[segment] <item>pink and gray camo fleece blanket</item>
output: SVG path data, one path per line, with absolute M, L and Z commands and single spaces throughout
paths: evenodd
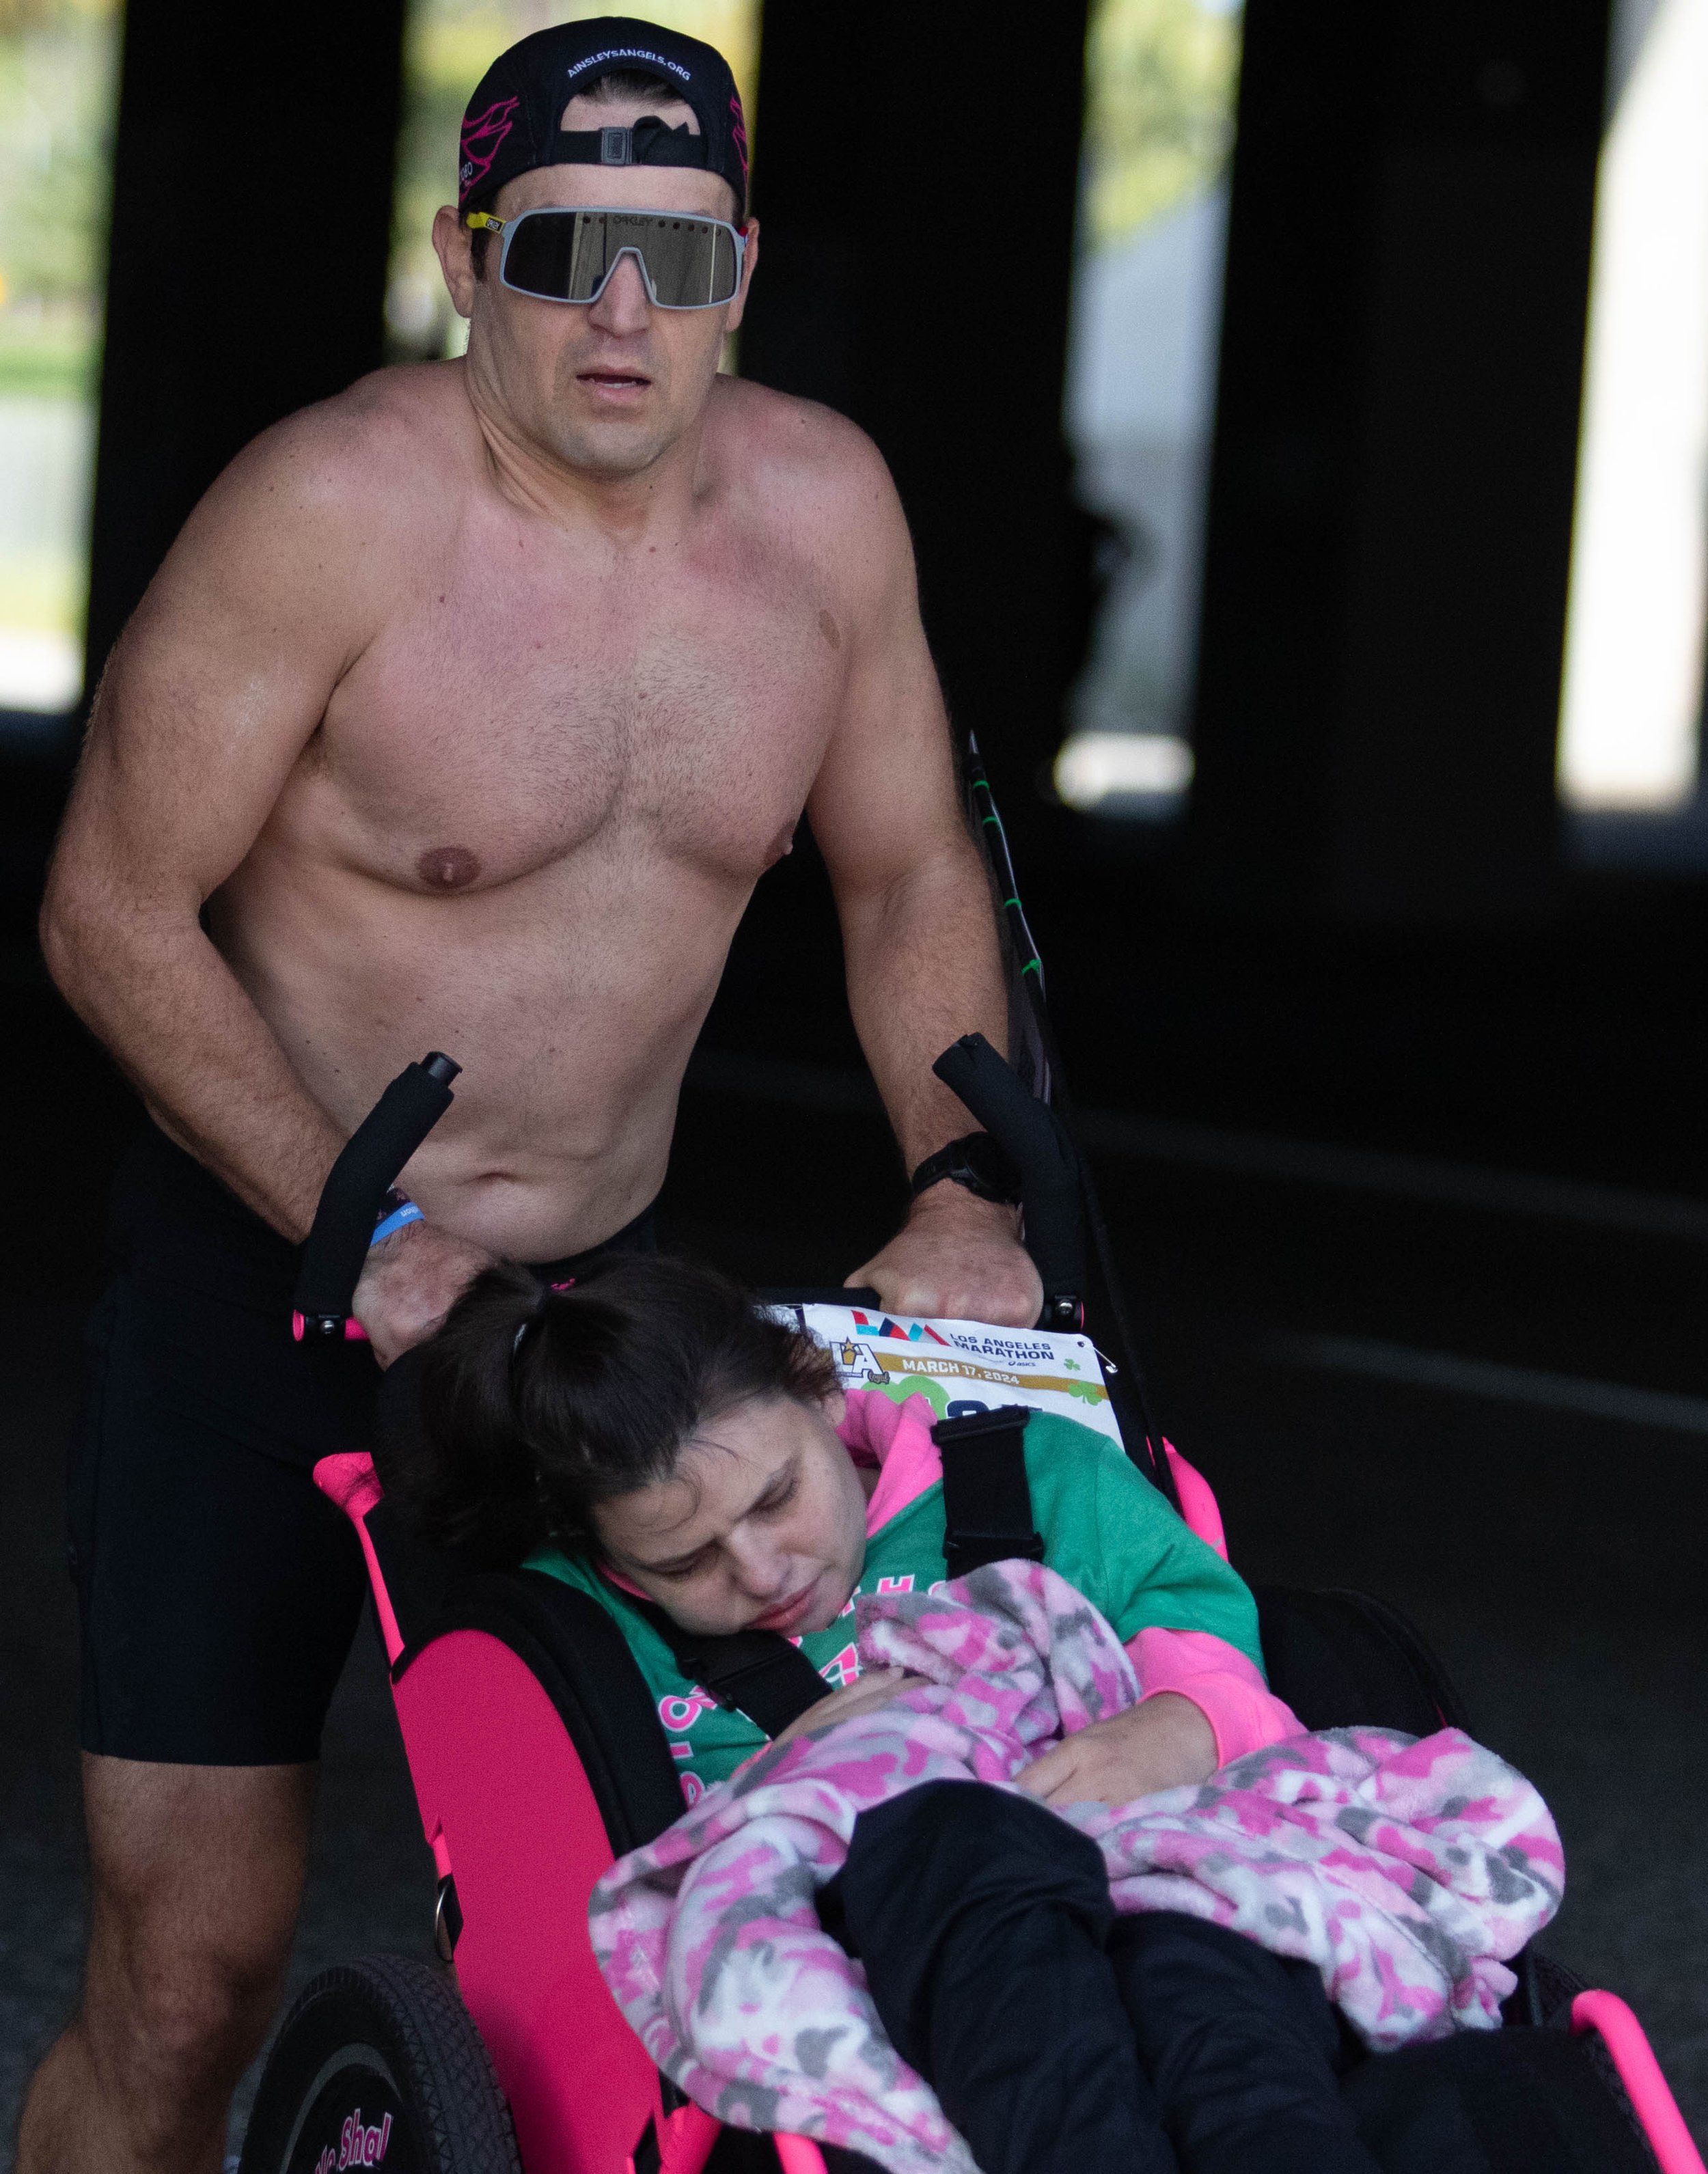
M 927 1680 L 876 1711 L 765 1751 L 705 1797 L 655 1842 L 619 1860 L 595 1887 L 589 1915 L 594 1953 L 619 2006 L 660 2068 L 709 2112 L 737 2126 L 793 2132 L 863 2151 L 897 2174 L 976 2174 L 969 2153 L 926 2084 L 892 2049 L 866 1992 L 862 1971 L 819 1926 L 813 1897 L 840 1868 L 859 1812 L 927 1780 L 972 1778 L 1002 1787 L 1058 1737 L 1133 1705 L 1142 1691 L 1128 1655 L 1099 1612 L 1049 1568 L 1013 1560 L 990 1566 L 934 1592 L 860 1598 L 856 1618 L 863 1667 L 900 1665 Z M 1514 1977 L 1503 1964 L 1556 1912 L 1564 1886 L 1560 1840 L 1539 1794 L 1512 1768 L 1452 1728 L 1419 1740 L 1370 1728 L 1305 1734 L 1231 1762 L 1210 1779 L 1113 1808 L 1085 1803 L 1064 1815 L 1102 1848 L 1118 1909 L 1188 1911 L 1317 1966 L 1329 1994 L 1373 2049 L 1493 2026 Z

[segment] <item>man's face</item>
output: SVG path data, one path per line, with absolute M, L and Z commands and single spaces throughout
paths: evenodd
M 654 307 L 634 258 L 621 258 L 597 301 L 584 306 L 544 300 L 514 292 L 500 284 L 497 240 L 489 245 L 484 279 L 473 275 L 469 232 L 447 207 L 436 216 L 434 236 L 454 304 L 471 321 L 468 362 L 479 391 L 523 435 L 574 469 L 612 477 L 637 473 L 654 462 L 698 419 L 715 377 L 724 338 L 741 321 L 755 257 L 756 223 L 751 224 L 741 288 L 728 305 L 687 311 Z M 728 184 L 719 176 L 697 169 L 564 165 L 533 170 L 505 186 L 493 208 L 504 219 L 542 207 L 633 207 L 738 219 Z M 562 125 L 577 130 L 624 126 L 654 111 L 669 126 L 699 127 L 687 105 L 571 100 Z

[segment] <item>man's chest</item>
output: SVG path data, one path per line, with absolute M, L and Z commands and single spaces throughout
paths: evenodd
M 487 881 L 512 879 L 603 837 L 700 867 L 710 875 L 751 879 L 784 850 L 824 751 L 842 697 L 846 653 L 833 620 L 806 580 L 779 575 L 748 584 L 692 576 L 597 581 L 463 578 L 410 599 L 338 689 L 323 727 L 322 771 L 359 826 L 410 863 L 441 846 L 470 856 Z

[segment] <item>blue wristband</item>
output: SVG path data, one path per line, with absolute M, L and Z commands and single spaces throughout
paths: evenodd
M 423 1212 L 414 1203 L 407 1201 L 381 1220 L 375 1228 L 369 1249 L 408 1224 L 424 1219 Z

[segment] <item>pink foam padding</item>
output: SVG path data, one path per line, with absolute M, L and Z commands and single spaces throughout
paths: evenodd
M 440 1836 L 454 1875 L 464 1924 L 454 1960 L 462 1995 L 481 2032 L 514 2115 L 521 2158 L 531 2174 L 623 2174 L 649 2116 L 666 2135 L 655 2068 L 608 1994 L 592 1956 L 586 1922 L 591 1886 L 613 1860 L 593 1796 L 559 1715 L 525 1663 L 485 1632 L 458 1630 L 433 1641 L 393 1687 L 424 1831 Z M 686 2149 L 682 2174 L 696 2174 Z
M 312 1469 L 316 1485 L 346 1513 L 354 1524 L 366 1562 L 378 1621 L 388 1662 L 395 1664 L 403 1651 L 403 1641 L 365 1519 L 382 1497 L 382 1490 L 375 1474 L 370 1457 L 364 1452 L 345 1452 L 320 1459 Z
M 700 2174 L 722 2128 L 721 2122 L 697 2105 L 690 2104 L 669 2115 L 663 2123 L 661 2141 L 661 2174 Z
M 1663 2174 L 1708 2174 L 1638 2018 L 1623 1998 L 1603 1990 L 1586 1990 L 1574 1998 L 1570 2024 L 1575 2033 L 1593 2029 L 1600 2033 Z
M 370 1456 L 365 1452 L 349 1452 L 320 1458 L 312 1469 L 316 1486 L 353 1520 L 362 1518 L 382 1499 L 382 1490 L 376 1474 Z
M 1219 1509 L 1209 1484 L 1170 1442 L 1163 1443 L 1179 1495 L 1182 1516 L 1189 1528 L 1226 1560 L 1228 1553 Z
M 825 2162 L 818 2144 L 810 2139 L 794 2134 L 776 2133 L 774 2141 L 783 2174 L 826 2174 Z

